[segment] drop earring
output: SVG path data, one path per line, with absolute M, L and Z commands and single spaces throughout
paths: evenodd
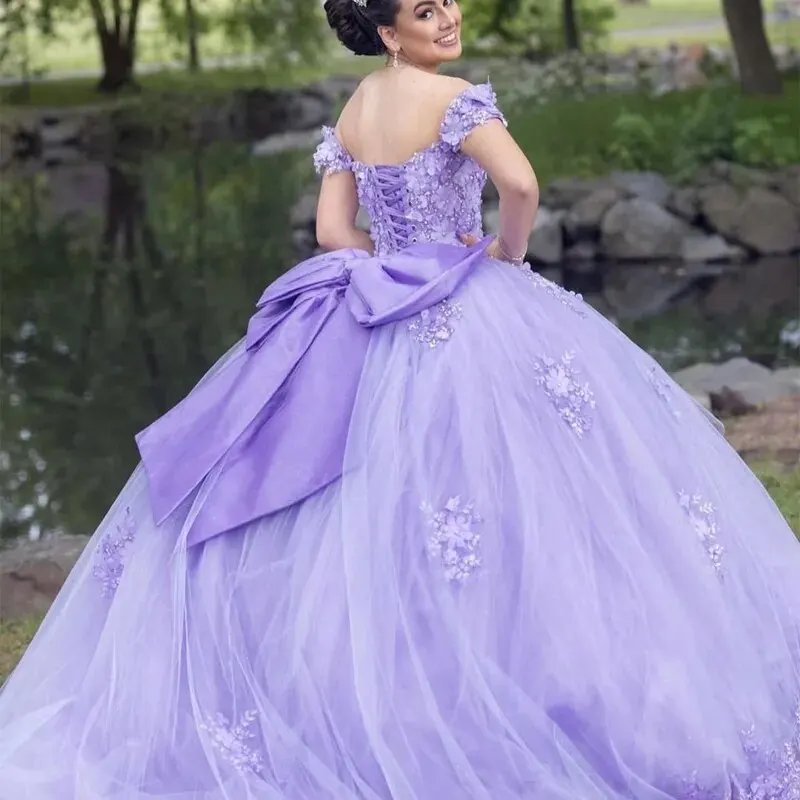
M 391 67 L 396 69 L 399 65 L 398 55 L 398 51 L 394 50 L 392 52 L 391 63 Z

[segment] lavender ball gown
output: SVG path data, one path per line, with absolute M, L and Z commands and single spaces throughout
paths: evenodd
M 175 409 L 137 436 L 143 463 L 114 503 L 0 698 L 0 797 L 4 800 L 515 800 L 797 800 L 800 796 L 800 546 L 764 490 L 704 414 L 651 359 L 580 299 L 538 276 L 485 257 L 488 239 L 464 248 L 456 233 L 480 233 L 480 193 L 486 174 L 459 149 L 471 129 L 501 115 L 489 85 L 468 88 L 451 104 L 437 142 L 398 166 L 369 166 L 351 159 L 328 128 L 314 159 L 319 170 L 352 170 L 372 222 L 375 256 L 354 250 L 329 253 L 299 264 L 266 290 L 242 340 Z

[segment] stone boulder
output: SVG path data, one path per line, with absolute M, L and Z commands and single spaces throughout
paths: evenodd
M 540 208 L 532 231 L 529 238 L 527 255 L 534 263 L 551 264 L 562 262 L 564 251 L 563 211 L 551 211 L 546 208 Z
M 609 177 L 592 179 L 570 178 L 556 179 L 548 184 L 546 188 L 542 190 L 540 200 L 542 205 L 554 210 L 565 210 L 570 209 L 586 197 L 599 189 L 615 188 L 614 181 Z
M 301 131 L 316 128 L 330 121 L 333 111 L 333 101 L 328 91 L 318 87 L 306 87 L 298 90 L 279 90 L 256 88 L 237 90 L 230 97 L 228 114 L 234 130 L 249 140 L 260 139 L 290 131 Z
M 604 255 L 610 259 L 627 260 L 680 259 L 683 254 L 683 243 L 690 229 L 686 223 L 668 212 L 659 205 L 643 198 L 636 197 L 628 200 L 622 200 L 613 205 L 604 216 L 601 227 L 601 247 Z
M 683 261 L 688 263 L 699 262 L 709 263 L 720 262 L 736 262 L 745 260 L 747 254 L 745 250 L 737 245 L 733 245 L 717 234 L 708 234 L 694 229 L 683 241 L 682 256 Z
M 691 225 L 699 222 L 700 212 L 700 206 L 698 192 L 696 187 L 687 186 L 678 188 L 673 191 L 668 198 L 665 205 L 666 209 Z
M 724 160 L 716 160 L 709 165 L 710 174 L 720 182 L 729 183 L 737 187 L 746 188 L 752 186 L 759 186 L 763 188 L 774 188 L 776 181 L 776 175 L 772 172 L 762 169 Z
M 586 238 L 595 238 L 599 231 L 602 220 L 607 211 L 617 202 L 623 198 L 623 193 L 621 189 L 614 187 L 603 187 L 595 190 L 578 201 L 566 214 L 564 218 L 564 228 L 569 239 L 573 241 Z
M 0 550 L 0 620 L 14 620 L 27 618 L 45 613 L 62 586 L 67 576 L 80 556 L 89 539 L 82 536 L 54 536 L 35 542 L 24 540 L 5 550 Z
M 698 194 L 702 215 L 712 229 L 729 240 L 745 246 L 760 255 L 773 255 L 788 254 L 800 249 L 800 210 L 779 193 L 759 186 L 752 186 L 746 189 L 740 189 L 726 183 L 719 183 L 699 189 Z
M 734 358 L 722 364 L 700 363 L 675 373 L 672 378 L 693 396 L 734 395 L 744 406 L 757 407 L 788 397 L 800 394 L 800 369 L 790 368 L 772 371 L 766 367 L 743 358 Z
M 562 222 L 564 217 L 564 211 L 553 211 L 545 207 L 540 207 L 537 216 L 535 224 L 530 236 L 527 248 L 527 258 L 535 263 L 544 264 L 554 264 L 559 263 L 563 260 L 564 250 L 564 238 Z M 484 231 L 488 235 L 497 234 L 499 229 L 499 208 L 495 206 L 490 206 L 484 209 L 483 218 Z
M 775 187 L 780 194 L 794 205 L 800 208 L 800 165 L 792 165 L 780 171 L 775 180 Z
M 610 177 L 612 184 L 627 196 L 638 197 L 661 206 L 665 204 L 672 192 L 672 187 L 664 177 L 658 173 L 652 172 L 614 172 Z

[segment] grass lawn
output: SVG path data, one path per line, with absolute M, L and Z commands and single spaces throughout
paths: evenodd
M 0 622 L 0 684 L 5 680 L 21 657 L 28 643 L 38 627 L 40 620 L 37 618 L 21 622 L 6 623 Z
M 722 0 L 651 0 L 647 5 L 616 5 L 616 16 L 612 24 L 612 30 L 621 30 L 638 29 L 661 26 L 680 25 L 722 17 Z M 765 9 L 768 13 L 770 8 L 767 0 Z
M 112 97 L 96 92 L 96 78 L 70 78 L 37 82 L 29 85 L 30 93 L 23 97 L 18 87 L 0 87 L 0 107 L 71 107 L 113 102 L 124 102 L 151 93 L 173 93 L 193 96 L 214 94 L 255 87 L 286 87 L 300 85 L 323 79 L 332 74 L 366 74 L 377 66 L 379 59 L 359 58 L 342 52 L 315 66 L 293 67 L 289 70 L 276 68 L 246 67 L 214 68 L 194 74 L 181 70 L 167 70 L 142 74 L 137 77 L 141 92 L 122 92 Z
M 678 34 L 653 31 L 654 32 L 632 36 L 624 35 L 620 32 L 610 38 L 610 47 L 616 51 L 624 51 L 634 46 L 641 47 L 664 47 L 674 42 L 684 45 L 695 43 L 728 46 L 730 41 L 725 25 L 721 24 L 714 29 L 688 30 Z M 794 19 L 778 23 L 769 22 L 766 27 L 768 36 L 773 45 L 789 45 L 800 46 L 800 19 Z
M 782 470 L 763 466 L 756 468 L 756 472 L 800 539 L 800 469 L 787 473 Z M 9 674 L 22 655 L 28 643 L 38 627 L 39 619 L 13 623 L 0 623 L 0 685 Z

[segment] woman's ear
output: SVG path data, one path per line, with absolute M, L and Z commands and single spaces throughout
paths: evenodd
M 400 44 L 397 40 L 396 32 L 394 28 L 390 26 L 379 26 L 377 30 L 387 50 L 390 54 L 399 52 L 400 48 Z

